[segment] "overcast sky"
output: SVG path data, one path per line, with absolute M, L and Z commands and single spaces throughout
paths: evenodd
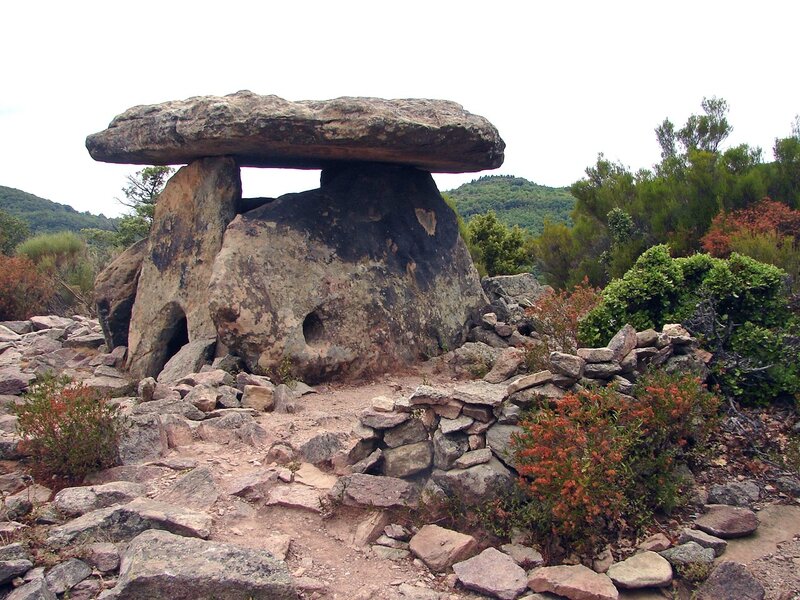
M 113 117 L 131 106 L 209 94 L 222 95 L 244 89 L 291 99 L 324 99 L 347 95 L 395 98 L 420 97 L 452 99 L 493 122 L 507 144 L 505 165 L 492 173 L 514 174 L 542 184 L 561 187 L 578 180 L 600 152 L 635 169 L 653 165 L 659 153 L 652 129 L 668 115 L 677 125 L 699 109 L 702 97 L 716 95 L 730 102 L 731 142 L 761 146 L 770 161 L 775 137 L 789 136 L 794 116 L 800 112 L 797 41 L 800 3 L 791 0 L 751 2 L 631 2 L 415 1 L 392 2 L 318 1 L 130 1 L 75 2 L 4 2 L 1 8 L 3 30 L 0 41 L 0 183 L 91 212 L 118 215 L 124 208 L 115 201 L 127 175 L 142 167 L 94 163 L 84 148 L 85 135 L 104 129 Z M 317 187 L 317 172 L 244 169 L 244 195 L 270 196 Z M 436 175 L 440 190 L 449 189 L 480 175 Z

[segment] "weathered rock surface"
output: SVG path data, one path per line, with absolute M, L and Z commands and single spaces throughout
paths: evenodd
M 680 545 L 690 541 L 694 542 L 705 548 L 709 548 L 713 549 L 716 556 L 723 554 L 728 544 L 726 540 L 716 537 L 698 529 L 684 529 L 677 540 Z
M 623 561 L 611 565 L 606 573 L 616 586 L 628 589 L 636 589 L 646 587 L 665 587 L 671 583 L 673 575 L 670 563 L 656 552 L 646 551 L 634 555 Z
M 708 502 L 712 504 L 722 504 L 741 507 L 750 507 L 753 503 L 757 502 L 760 496 L 760 491 L 758 485 L 752 481 L 733 481 L 722 484 L 714 484 L 710 486 L 708 497 Z
M 695 522 L 696 527 L 714 536 L 726 539 L 745 536 L 751 534 L 757 529 L 759 522 L 754 512 L 749 509 L 718 504 L 706 505 L 707 512 L 699 517 Z
M 445 205 L 429 173 L 411 169 L 378 165 L 363 165 L 324 170 L 321 189 L 286 195 L 269 204 L 236 217 L 227 228 L 209 286 L 211 313 L 222 343 L 244 359 L 250 370 L 276 369 L 287 357 L 296 375 L 311 383 L 335 376 L 356 376 L 372 371 L 384 371 L 462 343 L 466 334 L 464 325 L 471 310 L 486 303 L 473 264 L 459 235 L 454 213 Z
M 710 548 L 706 548 L 693 541 L 689 541 L 660 552 L 659 553 L 662 557 L 666 559 L 674 566 L 679 566 L 690 565 L 695 563 L 706 564 L 713 563 L 715 556 L 714 550 Z
M 242 166 L 320 169 L 335 161 L 377 162 L 407 165 L 433 172 L 472 172 L 499 167 L 503 161 L 504 144 L 496 129 L 484 118 L 470 113 L 457 103 L 441 100 L 415 99 L 392 100 L 350 97 L 319 101 L 310 100 L 291 102 L 273 95 L 262 96 L 245 90 L 222 97 L 205 96 L 153 105 L 132 107 L 114 119 L 106 130 L 89 136 L 85 143 L 94 160 L 127 164 L 162 165 L 188 163 L 202 157 L 231 156 Z
M 240 600 L 246 598 L 254 600 L 292 600 L 298 597 L 285 564 L 266 552 L 235 546 L 231 544 L 179 537 L 163 531 L 147 531 L 133 539 L 124 553 L 120 574 L 116 587 L 101 596 L 106 600 L 148 600 L 154 598 L 170 598 L 174 600 L 193 600 L 203 598 L 214 598 L 218 600 Z
M 533 570 L 529 575 L 528 585 L 535 592 L 550 592 L 574 600 L 618 600 L 619 593 L 608 576 L 596 573 L 583 565 L 568 566 L 562 565 L 550 567 L 540 567 Z
M 447 492 L 462 498 L 465 503 L 478 505 L 493 498 L 496 493 L 510 484 L 513 478 L 511 472 L 507 469 L 496 459 L 492 459 L 488 462 L 463 469 L 452 469 L 447 471 L 433 470 L 432 475 L 432 480 Z
M 471 536 L 435 525 L 428 524 L 424 526 L 411 538 L 409 546 L 412 553 L 426 564 L 430 570 L 436 572 L 445 570 L 453 564 L 466 558 L 477 549 L 477 541 Z
M 88 512 L 118 504 L 124 504 L 145 494 L 145 488 L 141 484 L 123 481 L 118 481 L 100 485 L 66 488 L 57 493 L 53 501 L 55 508 L 65 515 L 70 517 L 79 516 Z
M 238 166 L 231 158 L 208 158 L 196 161 L 178 171 L 169 181 L 159 198 L 145 255 L 142 264 L 136 298 L 132 311 L 129 341 L 129 367 L 133 375 L 139 378 L 158 375 L 169 358 L 188 342 L 217 337 L 208 307 L 208 285 L 214 259 L 221 247 L 225 228 L 234 216 L 242 192 Z
M 44 578 L 36 579 L 16 589 L 6 596 L 6 600 L 57 600 L 56 595 L 49 588 Z
M 119 346 L 127 346 L 132 307 L 134 303 L 142 264 L 147 248 L 147 240 L 143 239 L 129 247 L 99 274 L 95 280 L 94 295 L 98 318 L 109 350 Z
M 78 559 L 73 558 L 57 565 L 48 571 L 45 577 L 47 584 L 51 591 L 57 594 L 62 594 L 91 575 L 92 570 L 90 566 L 84 562 Z
M 55 548 L 63 548 L 73 543 L 77 539 L 89 539 L 100 537 L 104 540 L 119 541 L 129 540 L 148 529 L 166 530 L 184 536 L 206 538 L 210 535 L 211 525 L 211 518 L 203 513 L 144 498 L 139 498 L 127 504 L 92 511 L 50 530 L 46 543 Z
M 433 457 L 433 450 L 431 442 L 427 441 L 423 441 L 412 444 L 400 446 L 384 450 L 382 455 L 384 460 L 384 464 L 383 471 L 385 475 L 392 477 L 407 477 L 428 469 L 432 463 Z
M 340 478 L 330 492 L 330 496 L 335 499 L 340 499 L 345 506 L 372 506 L 384 508 L 400 507 L 412 505 L 415 500 L 413 487 L 407 482 L 399 478 L 385 477 L 363 474 L 354 474 Z
M 700 587 L 697 593 L 698 600 L 763 600 L 765 596 L 765 590 L 761 583 L 753 577 L 744 565 L 734 562 L 726 561 L 720 563 L 712 572 L 708 578 Z
M 220 495 L 220 491 L 214 480 L 211 470 L 207 467 L 197 467 L 180 477 L 167 489 L 158 496 L 159 501 L 182 507 L 187 507 L 199 510 L 207 510 L 216 502 Z
M 479 554 L 465 561 L 455 563 L 452 568 L 458 579 L 466 588 L 504 600 L 513 600 L 527 589 L 527 579 L 525 570 L 512 560 L 508 555 L 490 547 Z

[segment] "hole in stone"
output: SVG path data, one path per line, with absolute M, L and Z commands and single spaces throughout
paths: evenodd
M 189 343 L 188 329 L 186 316 L 181 313 L 175 322 L 165 330 L 166 345 L 165 358 L 161 368 L 165 364 L 185 345 Z
M 532 324 L 526 322 L 522 322 L 517 325 L 518 330 L 522 335 L 530 336 L 534 332 L 534 328 Z
M 319 315 L 315 311 L 308 314 L 303 321 L 303 334 L 307 345 L 310 345 L 322 341 L 324 334 L 324 328 L 323 323 Z

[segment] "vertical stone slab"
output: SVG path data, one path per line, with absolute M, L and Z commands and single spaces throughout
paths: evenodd
M 169 181 L 157 201 L 153 224 L 139 279 L 136 298 L 132 311 L 129 338 L 129 369 L 135 377 L 156 376 L 170 357 L 186 342 L 217 336 L 208 307 L 208 285 L 214 260 L 222 245 L 223 236 L 228 223 L 234 218 L 237 204 L 242 196 L 239 168 L 231 157 L 199 159 L 180 169 Z

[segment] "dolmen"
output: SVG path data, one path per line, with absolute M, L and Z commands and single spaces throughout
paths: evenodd
M 174 174 L 159 197 L 149 238 L 129 248 L 97 278 L 95 299 L 108 346 L 128 345 L 128 368 L 135 377 L 157 376 L 169 361 L 202 362 L 227 353 L 241 358 L 251 372 L 272 372 L 282 368 L 309 382 L 362 376 L 395 368 L 461 345 L 464 341 L 470 316 L 487 303 L 476 271 L 458 231 L 456 216 L 443 200 L 431 172 L 474 172 L 502 165 L 504 143 L 491 123 L 450 101 L 419 99 L 397 100 L 346 97 L 325 101 L 290 101 L 245 91 L 222 97 L 206 96 L 129 109 L 114 119 L 106 130 L 89 136 L 85 144 L 94 160 L 147 165 L 185 165 Z M 241 166 L 321 169 L 320 188 L 273 199 L 242 198 Z

